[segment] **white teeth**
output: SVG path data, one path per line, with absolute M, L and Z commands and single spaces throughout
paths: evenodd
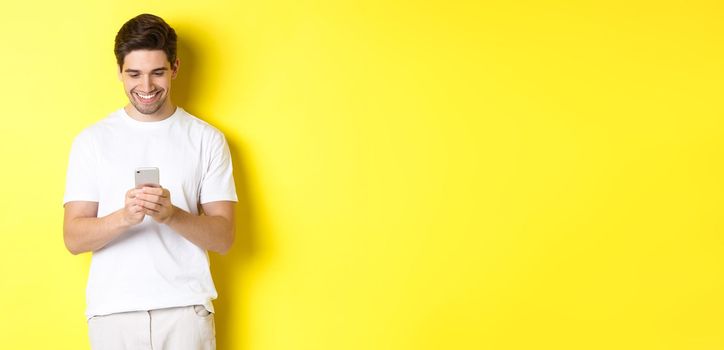
M 145 95 L 138 93 L 136 93 L 138 96 L 144 99 L 150 99 L 156 95 L 155 93 L 150 95 Z

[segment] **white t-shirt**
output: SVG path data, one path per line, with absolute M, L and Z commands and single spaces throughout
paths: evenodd
M 223 134 L 212 126 L 178 107 L 173 115 L 159 122 L 141 122 L 133 119 L 122 109 L 82 131 L 75 139 L 71 149 L 63 204 L 72 201 L 92 201 L 98 203 L 98 217 L 105 216 L 124 207 L 126 192 L 135 186 L 134 170 L 139 167 L 158 167 L 161 186 L 169 190 L 172 204 L 185 211 L 198 215 L 198 204 L 216 201 L 237 201 L 229 149 Z M 89 319 L 96 315 L 201 304 L 213 313 L 212 300 L 218 297 L 210 274 L 208 252 L 189 241 L 168 226 L 156 222 L 147 215 L 143 221 L 97 251 L 93 252 L 86 293 L 87 304 L 86 315 Z

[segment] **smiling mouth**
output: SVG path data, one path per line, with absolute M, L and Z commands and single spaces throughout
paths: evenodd
M 160 95 L 160 91 L 155 91 L 157 92 L 147 93 L 149 94 L 144 93 L 134 92 L 134 95 L 136 95 L 140 101 L 145 103 L 152 102 L 154 101 L 156 97 Z

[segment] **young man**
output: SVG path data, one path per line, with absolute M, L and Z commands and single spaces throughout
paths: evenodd
M 93 252 L 86 293 L 89 334 L 92 349 L 215 349 L 215 341 L 213 300 L 218 296 L 210 274 L 207 250 L 223 253 L 228 251 L 234 240 L 234 207 L 237 200 L 229 150 L 223 134 L 212 126 L 174 105 L 171 99 L 171 82 L 178 74 L 179 60 L 176 56 L 176 33 L 164 20 L 154 15 L 142 14 L 126 22 L 115 37 L 115 51 L 119 72 L 129 104 L 84 130 L 76 137 L 71 148 L 64 202 L 64 242 L 71 253 Z M 135 188 L 134 173 L 138 167 L 155 167 L 159 169 L 159 186 Z

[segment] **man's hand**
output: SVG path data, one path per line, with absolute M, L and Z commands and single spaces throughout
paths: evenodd
M 143 187 L 143 188 L 136 190 L 134 204 L 140 207 L 141 212 L 152 217 L 156 221 L 163 224 L 167 224 L 173 217 L 176 211 L 176 207 L 173 206 L 171 202 L 170 193 L 167 189 L 160 187 Z
M 145 214 L 143 207 L 137 204 L 136 197 L 141 190 L 135 188 L 130 190 L 126 192 L 125 203 L 122 219 L 128 226 L 132 226 L 138 224 L 143 221 Z

